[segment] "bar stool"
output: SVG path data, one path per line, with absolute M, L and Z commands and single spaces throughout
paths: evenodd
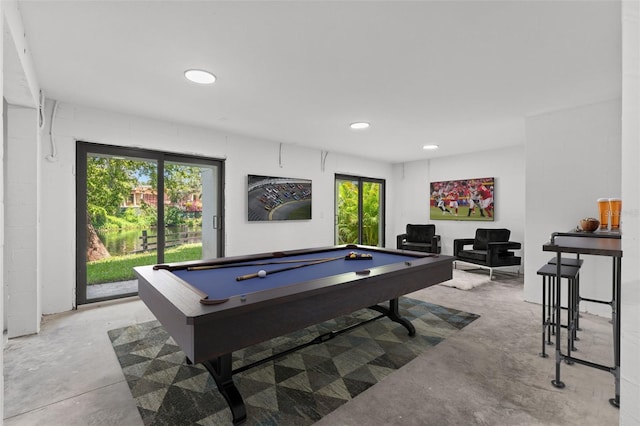
M 580 292 L 580 279 L 578 275 L 575 285 L 576 290 L 574 295 L 575 297 L 574 303 L 576 308 L 575 315 L 575 321 L 574 340 L 580 340 L 577 336 L 577 331 L 580 331 L 579 320 L 580 316 L 579 305 L 581 301 Z M 566 266 L 571 266 L 580 268 L 585 261 L 579 258 L 564 258 L 564 256 L 561 260 L 561 265 Z M 548 264 L 556 265 L 557 260 L 556 256 L 549 259 Z
M 560 300 L 555 300 L 556 290 L 555 286 L 561 284 L 556 282 L 556 277 L 557 271 L 556 264 L 547 263 L 538 270 L 537 274 L 543 276 L 542 299 L 542 348 L 541 357 L 547 357 L 545 347 L 545 343 L 551 345 L 551 339 L 552 327 L 555 323 L 554 318 L 555 310 L 563 308 Z M 577 306 L 576 287 L 579 275 L 580 267 L 574 266 L 564 265 L 564 258 L 561 263 L 561 278 L 566 278 L 568 282 L 567 315 L 567 326 L 562 325 L 560 326 L 567 328 L 568 354 L 570 355 L 571 350 L 575 350 L 574 343 L 576 336 L 575 325 Z M 566 259 L 569 260 L 577 260 L 575 259 Z

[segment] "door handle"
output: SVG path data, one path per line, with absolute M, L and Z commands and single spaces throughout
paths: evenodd
M 213 215 L 213 229 L 219 230 L 222 229 L 223 223 L 223 218 L 224 217 L 215 215 L 214 217 Z

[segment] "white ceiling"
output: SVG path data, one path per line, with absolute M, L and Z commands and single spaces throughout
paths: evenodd
M 39 83 L 47 98 L 247 135 L 263 139 L 396 162 L 401 162 L 524 143 L 524 117 L 545 111 L 619 97 L 621 89 L 621 17 L 619 1 L 582 2 L 574 1 L 373 1 L 284 1 L 49 1 L 18 0 Z M 210 69 L 219 79 L 213 86 L 199 86 L 184 79 L 183 72 L 190 68 Z M 371 128 L 356 133 L 347 126 L 353 121 L 370 121 Z M 422 151 L 422 145 L 432 143 L 441 145 L 436 152 Z

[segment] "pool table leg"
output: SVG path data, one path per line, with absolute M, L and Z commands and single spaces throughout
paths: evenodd
M 223 396 L 227 402 L 231 411 L 234 425 L 246 422 L 246 408 L 244 402 L 240 393 L 233 382 L 232 373 L 232 354 L 229 353 L 208 361 L 202 363 L 212 376 L 215 381 L 219 391 Z
M 377 311 L 387 316 L 389 319 L 402 325 L 408 330 L 410 336 L 415 336 L 416 332 L 415 328 L 411 322 L 405 318 L 400 315 L 399 310 L 399 301 L 398 298 L 396 298 L 389 300 L 389 309 L 379 305 L 375 305 L 370 307 L 369 308 Z

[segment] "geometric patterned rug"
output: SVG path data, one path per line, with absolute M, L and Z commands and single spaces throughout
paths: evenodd
M 422 353 L 475 320 L 480 316 L 404 297 L 400 301 L 400 313 L 416 327 L 416 336 L 410 338 L 404 327 L 384 317 L 323 343 L 309 346 L 294 353 L 234 375 L 234 381 L 244 400 L 247 412 L 247 425 L 310 425 L 375 384 Z M 188 365 L 181 350 L 157 320 L 108 331 L 114 349 L 145 425 L 231 425 L 231 413 L 208 371 L 201 365 Z M 311 340 L 320 334 L 345 327 L 379 314 L 368 309 L 364 309 L 347 316 L 328 321 L 233 353 L 233 365 L 234 369 Z

